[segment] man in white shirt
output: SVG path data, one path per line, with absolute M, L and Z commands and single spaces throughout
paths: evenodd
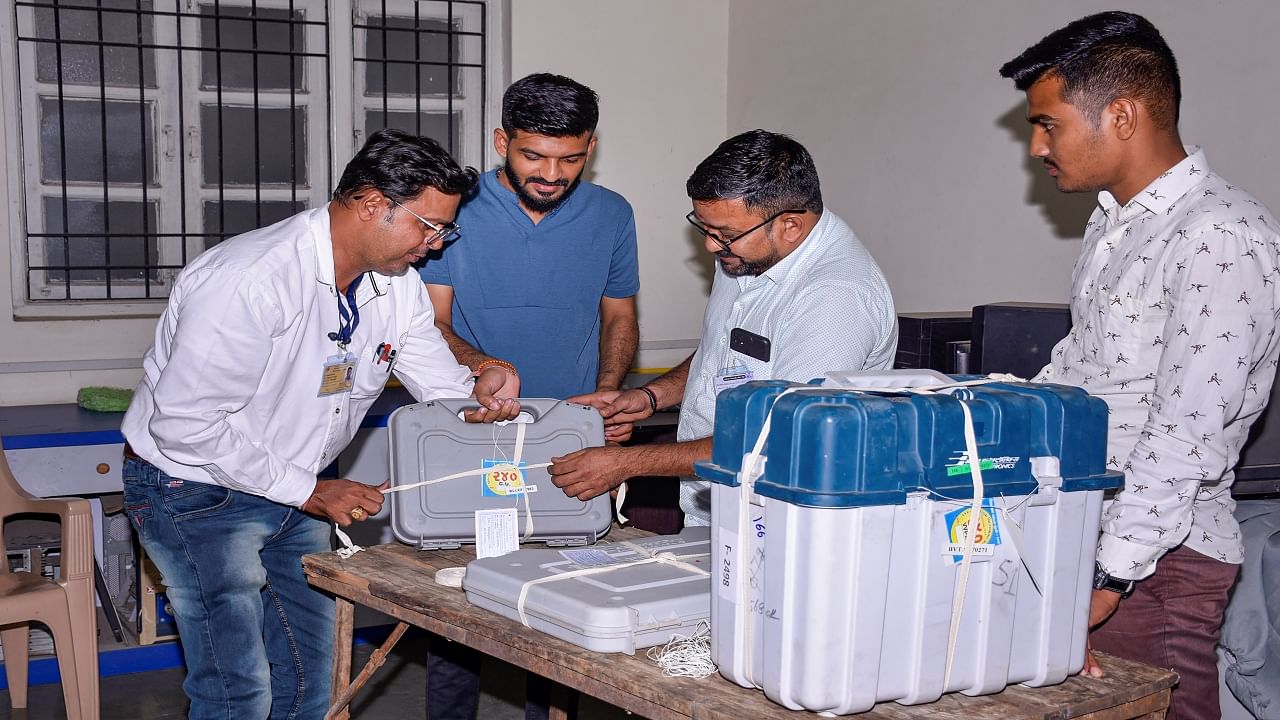
M 1219 716 L 1215 650 L 1228 593 L 1243 555 L 1230 491 L 1234 467 L 1252 424 L 1265 409 L 1280 353 L 1275 320 L 1280 307 L 1280 236 L 1275 218 L 1251 196 L 1211 172 L 1201 149 L 1183 147 L 1177 128 L 1180 84 L 1175 58 L 1157 29 L 1142 17 L 1121 11 L 1088 16 L 1052 33 L 999 70 L 1027 94 L 1031 155 L 1042 160 L 1062 192 L 1099 192 L 1099 204 L 1086 227 L 1083 251 L 1074 271 L 1071 302 L 1073 326 L 1037 379 L 1081 386 L 1109 403 L 1109 465 L 1126 473 L 1126 484 L 1104 511 L 1090 615 L 1091 648 L 1177 670 L 1180 679 L 1168 717 L 1202 720 Z M 1090 653 L 1084 672 L 1099 677 L 1102 672 Z
M 301 571 L 300 556 L 330 549 L 330 522 L 345 526 L 378 513 L 384 499 L 379 489 L 349 480 L 316 478 L 352 438 L 392 371 L 419 400 L 474 395 L 480 407 L 467 418 L 475 422 L 509 419 L 517 413 L 518 378 L 498 364 L 473 371 L 457 363 L 435 327 L 431 303 L 411 264 L 458 232 L 453 222 L 461 195 L 475 185 L 476 171 L 462 168 L 434 141 L 393 130 L 375 133 L 347 167 L 330 204 L 223 242 L 192 261 L 176 280 L 122 428 L 127 441 L 123 471 L 126 509 L 147 553 L 160 570 L 177 623 L 186 662 L 190 718 L 322 717 L 327 709 L 331 673 L 333 600 L 309 587 Z
M 718 261 L 698 350 L 675 368 L 641 388 L 590 394 L 572 399 L 598 407 L 609 423 L 625 425 L 663 408 L 682 404 L 676 443 L 586 449 L 554 460 L 552 480 L 568 494 L 584 500 L 614 489 L 631 476 L 687 476 L 680 488 L 686 526 L 710 524 L 709 483 L 691 478 L 693 462 L 710 458 L 716 396 L 719 392 L 751 380 L 779 379 L 804 382 L 834 370 L 889 369 L 896 349 L 897 326 L 891 293 L 878 266 L 844 221 L 823 206 L 816 168 L 808 151 L 791 137 L 756 129 L 727 140 L 697 166 L 686 186 L 694 207 L 687 217 Z

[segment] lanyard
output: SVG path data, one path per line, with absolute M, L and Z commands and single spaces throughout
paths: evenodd
M 329 333 L 329 338 L 336 341 L 341 349 L 345 350 L 350 343 L 354 332 L 359 324 L 359 312 L 356 297 L 356 291 L 363 275 L 356 278 L 349 286 L 345 294 L 347 302 L 344 306 L 342 293 L 338 298 L 338 308 L 340 319 L 340 323 L 337 333 Z

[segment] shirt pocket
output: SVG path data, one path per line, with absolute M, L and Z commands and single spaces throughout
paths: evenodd
M 360 358 L 355 369 L 354 383 L 351 392 L 351 398 L 356 399 L 366 399 L 378 396 L 383 390 L 390 375 L 389 369 L 395 360 L 384 362 L 376 362 L 372 359 L 373 355 L 372 350 L 365 357 Z
M 1154 372 L 1157 357 L 1167 340 L 1165 326 L 1169 316 L 1169 304 L 1163 301 L 1159 291 L 1144 296 L 1136 294 L 1122 299 L 1119 305 L 1109 305 L 1108 331 L 1115 340 L 1116 355 L 1105 359 L 1107 363 L 1134 368 L 1148 368 Z

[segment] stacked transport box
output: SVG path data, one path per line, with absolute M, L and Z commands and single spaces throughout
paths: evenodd
M 929 392 L 873 392 L 770 381 L 749 383 L 719 395 L 712 460 L 697 465 L 697 475 L 712 482 L 713 658 L 725 677 L 744 687 L 761 687 L 769 698 L 789 708 L 845 714 L 867 710 L 878 702 L 927 703 L 950 691 L 976 695 L 998 692 L 1011 682 L 1037 686 L 1059 683 L 1082 668 L 1094 556 L 1104 492 L 1122 485 L 1122 476 L 1105 471 L 1107 406 L 1078 388 L 1017 382 L 996 382 Z M 903 381 L 890 375 L 870 379 L 846 375 L 826 384 L 895 387 Z M 983 487 L 967 563 L 966 534 L 975 506 L 975 486 Z M 980 475 L 975 478 L 963 404 L 967 406 Z M 754 482 L 743 473 L 762 439 Z

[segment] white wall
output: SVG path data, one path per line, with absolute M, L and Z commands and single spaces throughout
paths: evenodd
M 707 285 L 705 270 L 682 216 L 689 210 L 682 183 L 695 164 L 723 139 L 725 127 L 728 0 L 688 3 L 677 0 L 647 0 L 641 4 L 599 0 L 511 2 L 511 78 L 542 70 L 567 74 L 593 87 L 602 97 L 601 137 L 592 167 L 593 179 L 623 194 L 632 202 L 637 215 L 642 272 L 641 319 L 645 348 L 637 362 L 646 367 L 665 367 L 681 360 L 689 350 L 653 348 L 698 336 Z M 0 406 L 74 401 L 77 388 L 86 385 L 134 386 L 141 369 L 64 370 L 68 367 L 118 367 L 136 364 L 151 342 L 156 318 L 41 321 L 14 321 L 12 312 L 9 252 L 0 251 Z M 18 158 L 9 152 L 0 181 L 16 175 Z M 31 368 L 24 363 L 37 363 L 56 372 L 14 372 Z M 13 97 L 13 87 L 0 87 L 4 97 Z M 0 114 L 0 138 L 6 131 Z
M 1096 197 L 1059 195 L 1040 165 L 1027 159 L 1023 96 L 996 69 L 1030 44 L 1074 18 L 1118 6 L 1145 15 L 1162 31 L 1179 61 L 1183 81 L 1183 141 L 1204 146 L 1213 169 L 1247 189 L 1274 210 L 1280 210 L 1280 177 L 1274 119 L 1280 111 L 1274 40 L 1280 36 L 1280 4 L 1270 0 L 1168 0 L 1051 2 L 1046 0 L 898 0 L 894 2 L 802 0 L 733 0 L 730 6 L 729 133 L 761 126 L 794 134 L 816 157 L 827 204 L 852 225 L 885 270 L 900 310 L 952 310 L 997 300 L 1065 302 L 1080 234 Z
M 638 227 L 641 288 L 639 296 L 642 349 L 636 367 L 670 367 L 692 351 L 686 347 L 663 350 L 660 346 L 698 338 L 709 284 L 709 257 L 683 218 L 691 208 L 683 184 L 697 163 L 725 139 L 726 75 L 729 0 L 647 0 L 638 3 L 619 0 L 542 0 L 512 3 L 512 80 L 541 71 L 565 74 L 593 88 L 601 96 L 599 139 L 591 167 L 592 180 L 624 195 L 633 205 Z

